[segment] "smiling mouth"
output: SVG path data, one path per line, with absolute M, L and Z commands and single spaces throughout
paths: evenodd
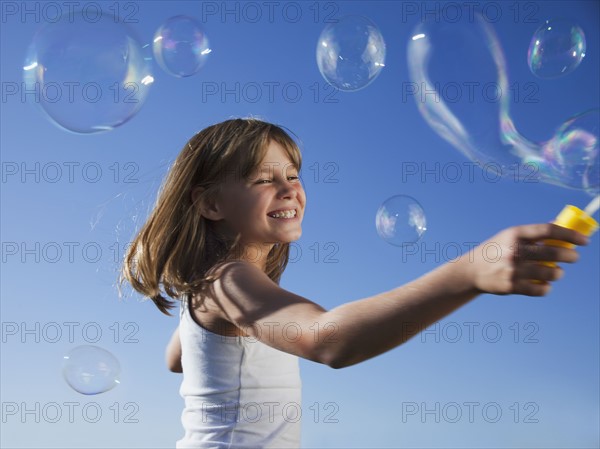
M 294 208 L 289 210 L 280 210 L 268 213 L 267 215 L 272 218 L 283 219 L 289 219 L 294 218 L 297 216 L 297 212 Z

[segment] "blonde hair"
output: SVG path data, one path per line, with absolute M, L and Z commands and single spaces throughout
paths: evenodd
M 170 315 L 169 310 L 176 304 L 161 294 L 161 284 L 167 296 L 177 299 L 184 294 L 203 292 L 208 285 L 216 279 L 213 269 L 225 262 L 236 258 L 236 251 L 239 238 L 228 239 L 216 232 L 212 222 L 193 209 L 192 189 L 201 186 L 200 201 L 215 194 L 229 173 L 246 178 L 259 166 L 271 141 L 275 141 L 283 147 L 297 170 L 301 169 L 301 156 L 299 146 L 282 127 L 253 118 L 228 120 L 208 127 L 195 135 L 187 142 L 174 162 L 159 191 L 157 202 L 148 219 L 133 240 L 125 255 L 118 284 L 128 281 L 135 290 L 152 300 L 161 312 Z M 289 243 L 274 244 L 267 257 L 265 272 L 277 284 L 288 262 L 289 252 Z

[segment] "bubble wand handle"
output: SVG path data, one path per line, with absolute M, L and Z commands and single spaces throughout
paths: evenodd
M 566 205 L 556 218 L 553 223 L 559 226 L 575 230 L 589 237 L 597 230 L 599 226 L 598 222 L 584 211 L 572 205 Z M 562 241 L 549 239 L 544 242 L 549 245 L 570 248 L 572 248 L 576 245 Z M 557 265 L 553 262 L 543 262 L 541 263 L 547 266 L 554 267 Z

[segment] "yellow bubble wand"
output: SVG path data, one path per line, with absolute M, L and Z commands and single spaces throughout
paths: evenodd
M 559 226 L 575 230 L 589 237 L 598 229 L 599 225 L 597 221 L 592 216 L 600 207 L 600 195 L 597 195 L 586 207 L 584 211 L 572 205 L 566 205 L 556 218 L 553 223 Z M 574 245 L 566 242 L 555 240 L 546 240 L 546 244 L 570 248 L 574 247 Z M 542 262 L 548 266 L 554 267 L 557 265 L 552 262 Z

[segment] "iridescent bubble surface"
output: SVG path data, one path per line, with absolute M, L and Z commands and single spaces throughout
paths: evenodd
M 579 26 L 566 19 L 554 19 L 547 21 L 537 29 L 531 40 L 527 56 L 530 69 L 532 73 L 540 78 L 557 78 L 570 73 L 578 67 L 585 56 L 586 46 L 585 34 Z
M 390 244 L 396 246 L 402 246 L 415 243 L 420 239 L 426 230 L 426 218 L 425 213 L 421 205 L 412 197 L 405 195 L 396 195 L 385 200 L 376 213 L 376 227 L 378 235 L 385 241 Z
M 82 394 L 89 395 L 99 394 L 107 391 L 113 388 L 119 384 L 120 365 L 116 357 L 108 351 L 97 346 L 89 345 L 82 345 L 73 349 L 64 357 L 63 370 L 63 376 L 68 385 L 76 391 Z
M 554 137 L 543 145 L 543 159 L 549 166 L 556 177 L 569 186 L 586 188 L 600 185 L 600 167 L 599 148 L 600 128 L 600 114 L 597 108 L 577 115 L 566 121 L 557 131 Z
M 211 51 L 206 33 L 198 22 L 190 17 L 180 15 L 170 18 L 163 23 L 156 32 L 153 41 L 153 51 L 156 59 L 161 68 L 171 75 L 178 77 L 188 77 L 194 75 L 204 66 Z
M 28 49 L 23 68 L 24 85 L 28 92 L 27 101 L 39 106 L 54 123 L 67 130 L 79 133 L 93 133 L 111 130 L 127 122 L 141 109 L 148 94 L 153 80 L 149 65 L 144 58 L 141 46 L 130 29 L 117 18 L 107 14 L 92 16 L 79 12 L 69 12 L 55 22 L 45 23 L 36 33 Z
M 465 11 L 458 21 L 446 22 L 433 18 L 416 26 L 408 45 L 408 61 L 415 100 L 420 112 L 434 130 L 469 158 L 482 164 L 493 163 L 508 168 L 519 160 L 500 139 L 500 115 L 509 95 L 504 58 L 493 30 L 477 12 L 471 16 Z
M 557 125 L 555 133 L 548 141 L 536 142 L 529 140 L 519 132 L 510 114 L 510 105 L 513 93 L 510 87 L 505 59 L 501 45 L 491 25 L 475 12 L 472 19 L 466 9 L 460 20 L 449 22 L 431 20 L 418 24 L 412 32 L 407 55 L 411 79 L 412 95 L 421 114 L 435 132 L 470 159 L 502 176 L 531 181 L 540 181 L 582 190 L 594 195 L 600 188 L 597 175 L 598 159 L 597 145 L 598 129 L 595 112 L 586 112 Z
M 328 24 L 323 30 L 318 40 L 316 54 L 318 67 L 325 80 L 334 87 L 344 91 L 354 91 L 364 88 L 374 81 L 385 65 L 386 47 L 382 34 L 376 25 L 369 19 L 362 16 L 350 15 L 342 18 L 335 23 Z

